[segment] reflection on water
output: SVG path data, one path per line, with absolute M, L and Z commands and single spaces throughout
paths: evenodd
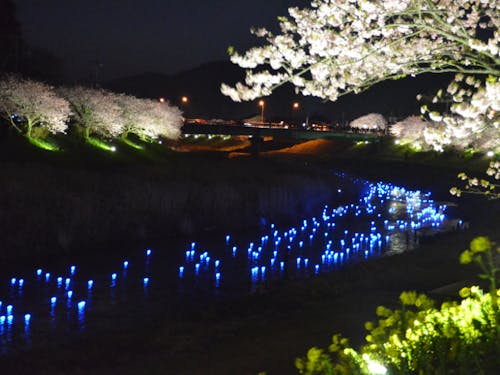
M 192 303 L 201 298 L 217 298 L 247 294 L 266 287 L 274 280 L 305 278 L 335 270 L 349 263 L 364 261 L 372 257 L 399 253 L 416 248 L 421 237 L 450 225 L 444 213 L 447 206 L 435 204 L 430 194 L 382 183 L 373 184 L 359 180 L 352 180 L 352 186 L 361 187 L 363 192 L 357 201 L 334 207 L 325 206 L 317 215 L 299 220 L 296 226 L 286 228 L 270 223 L 257 235 L 250 239 L 228 234 L 218 241 L 211 238 L 206 241 L 191 242 L 187 247 L 157 251 L 147 249 L 141 254 L 129 255 L 128 259 L 113 260 L 108 269 L 96 269 L 97 259 L 90 259 L 87 265 L 72 265 L 63 269 L 50 269 L 36 268 L 32 275 L 16 275 L 6 280 L 0 279 L 0 354 L 7 354 L 10 348 L 27 348 L 40 337 L 45 338 L 56 334 L 65 335 L 69 332 L 76 335 L 90 329 L 101 319 L 111 322 L 107 315 L 118 312 L 124 315 L 149 314 L 148 309 L 169 311 L 172 300 L 179 306 Z

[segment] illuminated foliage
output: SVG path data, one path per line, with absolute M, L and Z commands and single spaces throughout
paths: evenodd
M 36 132 L 37 128 L 41 128 L 51 133 L 65 133 L 67 127 L 66 123 L 71 113 L 69 103 L 64 99 L 58 96 L 52 87 L 43 83 L 30 80 L 17 78 L 13 76 L 8 76 L 0 81 L 0 114 L 20 133 L 28 137 L 32 137 L 44 133 L 42 132 Z
M 500 198 L 500 184 L 496 181 L 500 180 L 500 161 L 491 161 L 489 167 L 486 172 L 487 176 L 493 177 L 494 181 L 492 181 L 475 177 L 470 177 L 462 172 L 457 177 L 466 183 L 463 189 L 454 187 L 449 190 L 452 195 L 460 196 L 464 193 L 482 195 L 490 199 L 496 199 Z
M 253 30 L 256 35 L 266 39 L 267 43 L 239 55 L 231 48 L 231 60 L 242 67 L 248 69 L 245 83 L 238 83 L 234 88 L 227 85 L 222 85 L 222 92 L 237 101 L 253 99 L 270 94 L 277 86 L 287 82 L 293 83 L 302 94 L 315 96 L 334 101 L 340 96 L 360 92 L 381 81 L 426 73 L 454 72 L 458 73 L 499 76 L 500 67 L 499 31 L 500 18 L 497 0 L 313 0 L 310 9 L 289 8 L 290 18 L 280 17 L 280 34 L 274 35 L 266 29 Z
M 383 130 L 387 127 L 387 122 L 385 118 L 381 114 L 371 113 L 358 118 L 352 121 L 349 125 L 351 128 L 363 130 Z
M 393 310 L 379 305 L 377 309 L 378 322 L 368 322 L 364 325 L 367 331 L 366 342 L 358 351 L 350 347 L 347 340 L 335 335 L 327 352 L 313 347 L 304 358 L 296 359 L 296 365 L 300 373 L 309 375 L 316 374 L 403 374 L 494 373 L 500 367 L 500 325 L 499 300 L 500 294 L 496 287 L 499 268 L 495 266 L 493 259 L 495 253 L 500 254 L 500 248 L 494 249 L 494 243 L 484 237 L 478 237 L 471 242 L 470 249 L 465 251 L 460 258 L 461 262 L 467 264 L 473 262 L 479 265 L 484 272 L 481 277 L 490 281 L 490 291 L 486 294 L 477 286 L 461 289 L 459 302 L 445 302 L 439 308 L 435 308 L 435 303 L 425 295 L 414 292 L 403 292 L 400 297 L 400 308 Z
M 155 100 L 145 99 L 141 99 L 130 96 L 122 95 L 117 95 L 116 100 L 122 110 L 123 128 L 122 137 L 125 141 L 128 134 L 132 133 L 144 140 L 153 140 L 162 137 L 170 139 L 177 139 L 180 135 L 180 129 L 183 123 L 181 112 L 177 107 L 172 106 L 166 102 L 159 102 Z
M 62 88 L 58 91 L 70 102 L 73 113 L 73 121 L 81 128 L 84 139 L 88 139 L 92 136 L 106 138 L 113 138 L 119 136 L 123 130 L 123 121 L 121 115 L 121 109 L 115 100 L 115 94 L 104 90 L 87 88 L 79 86 L 80 87 Z

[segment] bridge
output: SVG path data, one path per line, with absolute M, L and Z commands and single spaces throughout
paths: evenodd
M 200 123 L 186 121 L 181 130 L 183 134 L 190 135 L 200 134 L 217 135 L 248 136 L 254 138 L 272 137 L 275 139 L 293 139 L 302 140 L 325 139 L 342 139 L 356 141 L 372 141 L 377 140 L 384 135 L 383 132 L 356 132 L 352 130 L 341 130 L 321 131 L 297 129 L 288 129 L 281 127 L 265 126 L 261 125 L 255 126 L 256 125 L 249 126 L 241 124 L 215 123 L 204 122 Z

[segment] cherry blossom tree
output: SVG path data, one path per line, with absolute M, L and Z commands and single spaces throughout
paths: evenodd
M 65 133 L 67 126 L 66 122 L 71 114 L 69 103 L 64 99 L 58 96 L 52 87 L 46 84 L 27 79 L 23 79 L 12 76 L 8 76 L 0 80 L 0 113 L 18 132 L 29 138 L 34 136 L 34 129 L 45 129 L 51 133 Z
M 350 127 L 355 129 L 364 130 L 385 130 L 387 123 L 386 119 L 381 114 L 371 113 L 358 118 L 354 120 L 350 123 Z
M 311 95 L 335 101 L 339 96 L 360 92 L 381 81 L 426 73 L 442 73 L 455 72 L 467 75 L 500 76 L 499 23 L 498 0 L 313 0 L 310 9 L 289 8 L 290 18 L 280 17 L 281 34 L 275 35 L 264 29 L 253 30 L 255 34 L 266 39 L 268 44 L 253 48 L 243 54 L 236 53 L 230 48 L 231 60 L 247 70 L 245 83 L 238 83 L 233 87 L 223 84 L 222 92 L 236 101 L 251 100 L 261 96 L 270 95 L 275 88 L 289 81 L 304 95 Z
M 79 86 L 59 89 L 60 94 L 69 101 L 73 112 L 73 120 L 81 128 L 83 137 L 87 140 L 94 136 L 104 138 L 113 138 L 117 137 L 122 133 L 124 128 L 121 108 L 116 101 L 116 94 L 104 90 L 87 88 Z
M 180 128 L 183 124 L 181 111 L 177 108 L 165 102 L 161 103 L 148 99 L 141 99 L 126 95 L 119 95 L 116 99 L 122 110 L 123 128 L 122 137 L 125 141 L 131 132 L 144 140 L 156 139 L 162 137 L 173 139 L 177 138 L 180 134 Z
M 400 144 L 414 144 L 418 142 L 418 145 L 420 145 L 424 137 L 424 131 L 430 127 L 435 126 L 429 122 L 424 120 L 418 116 L 409 116 L 403 120 L 396 123 L 390 126 L 390 134 L 395 137 Z

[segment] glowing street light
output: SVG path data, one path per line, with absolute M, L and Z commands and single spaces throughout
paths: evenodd
M 300 104 L 298 102 L 294 102 L 293 105 L 293 109 L 298 110 L 300 108 Z
M 161 103 L 165 103 L 165 98 L 161 97 L 159 99 L 160 104 Z
M 187 104 L 189 100 L 187 96 L 182 96 L 181 99 L 181 101 L 183 104 Z
M 264 114 L 265 104 L 264 100 L 260 100 L 259 103 L 260 108 L 261 106 L 261 123 L 264 123 Z

